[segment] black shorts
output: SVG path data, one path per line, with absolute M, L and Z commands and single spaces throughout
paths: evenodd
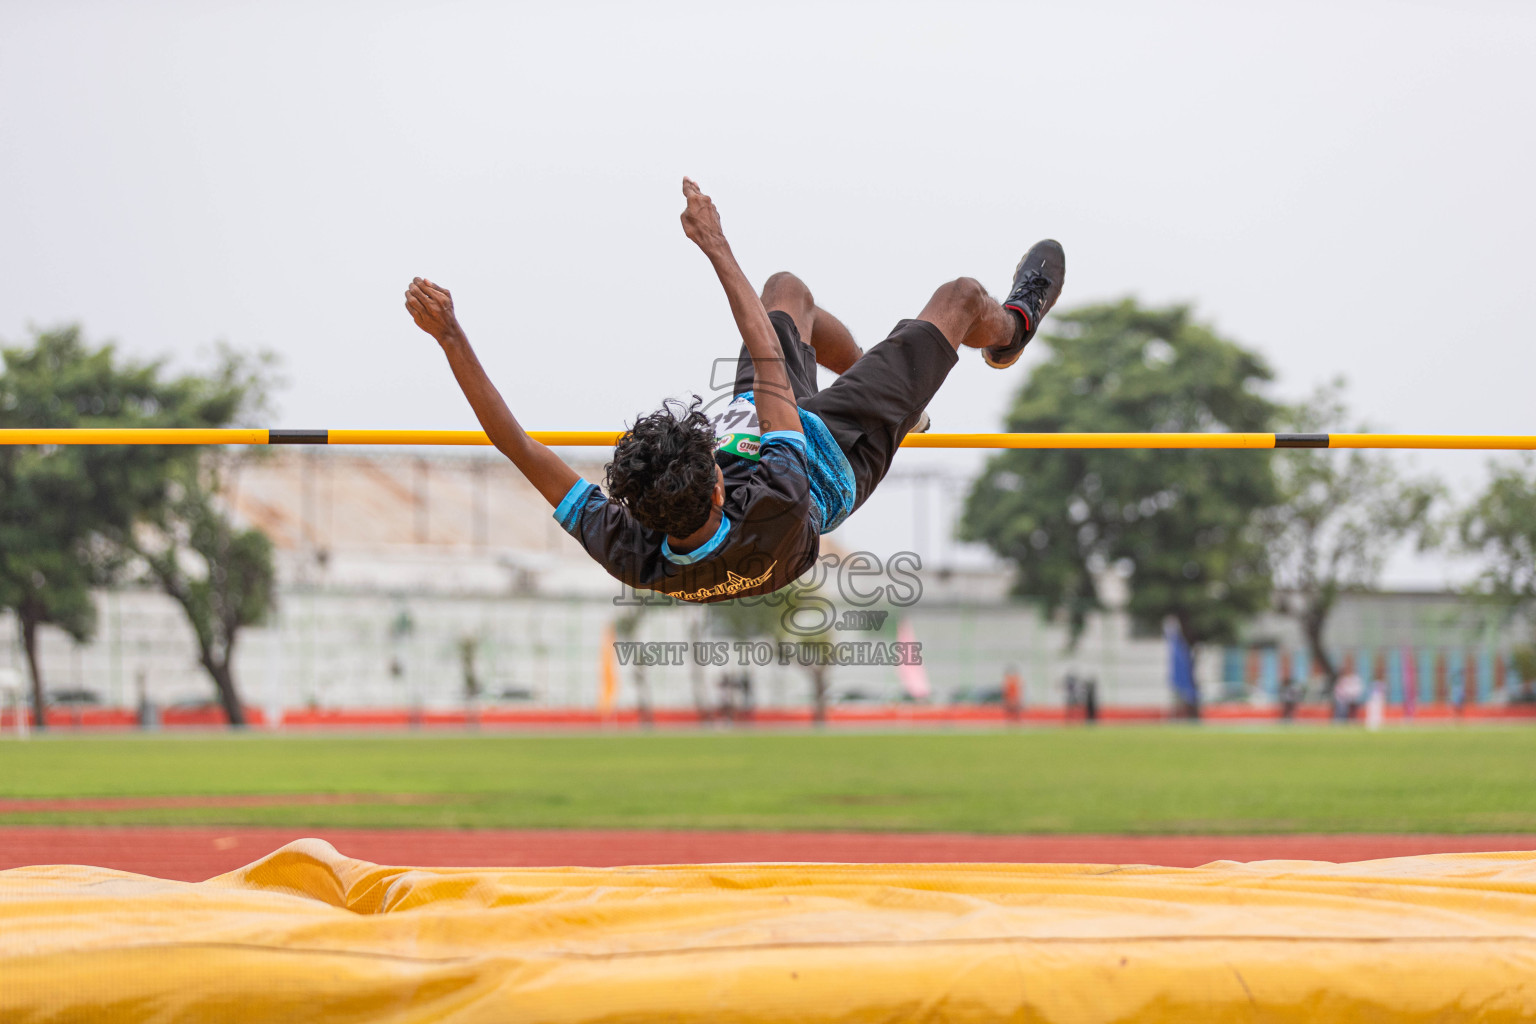
M 792 318 L 782 310 L 769 313 L 785 357 L 787 371 L 799 406 L 820 416 L 847 457 L 854 473 L 856 489 L 855 509 L 862 505 L 887 473 L 902 439 L 912 429 L 958 359 L 957 353 L 939 329 L 929 322 L 911 319 L 900 321 L 886 339 L 873 347 L 825 390 L 817 390 L 815 350 L 801 339 Z M 744 344 L 738 358 L 735 394 L 753 389 L 754 364 Z

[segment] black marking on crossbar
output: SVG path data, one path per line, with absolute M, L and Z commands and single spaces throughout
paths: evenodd
M 328 430 L 278 429 L 268 430 L 268 444 L 319 444 L 323 445 L 329 443 Z
M 1315 434 L 1286 434 L 1276 433 L 1275 438 L 1275 448 L 1328 448 L 1330 444 L 1330 435 L 1325 433 Z

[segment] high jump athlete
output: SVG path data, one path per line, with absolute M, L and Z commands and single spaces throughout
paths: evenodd
M 731 252 L 714 203 L 685 177 L 683 231 L 709 259 L 723 287 L 742 339 L 732 402 L 712 423 L 696 395 L 690 404 L 670 400 L 654 413 L 639 416 L 618 441 L 606 473 L 607 492 L 582 478 L 549 448 L 527 436 L 484 371 L 456 317 L 449 292 L 422 277 L 412 280 L 405 303 L 417 325 L 438 340 L 466 397 L 491 441 L 555 507 L 555 518 L 606 571 L 626 585 L 697 603 L 771 593 L 789 584 L 812 566 L 819 554 L 819 536 L 834 529 L 867 500 L 889 468 L 901 440 L 916 426 L 964 347 L 980 349 L 987 364 L 1004 369 L 1016 361 L 1061 293 L 1065 252 L 1053 239 L 1039 242 L 1019 261 L 1009 295 L 998 304 L 975 279 L 960 278 L 940 286 L 915 319 L 902 320 L 885 340 L 863 353 L 842 323 L 817 305 L 804 283 L 787 272 L 771 276 L 758 296 Z M 826 390 L 817 391 L 817 363 L 840 375 Z

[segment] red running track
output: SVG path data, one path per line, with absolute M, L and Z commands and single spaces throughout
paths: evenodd
M 927 862 L 1136 863 L 1191 867 L 1217 860 L 1301 859 L 1338 862 L 1435 853 L 1536 849 L 1536 834 L 1424 835 L 1123 836 L 1103 835 L 999 836 L 956 834 L 619 830 L 399 830 L 203 827 L 0 826 L 0 869 L 36 864 L 86 864 L 187 881 L 199 881 L 244 865 L 295 839 L 310 836 L 326 839 L 345 855 L 384 864 L 427 866 L 610 866 L 675 863 L 770 862 L 921 863 Z
M 413 712 L 403 708 L 285 709 L 280 727 L 291 732 L 335 730 L 406 730 L 417 727 L 433 731 L 464 729 L 470 723 L 465 710 Z M 832 725 L 891 727 L 947 725 L 989 727 L 1010 724 L 1000 705 L 835 705 L 827 710 Z M 617 730 L 639 728 L 639 717 L 633 708 L 604 713 L 591 708 L 542 708 L 490 707 L 474 715 L 474 727 L 488 731 L 561 728 Z M 1453 721 L 1510 722 L 1536 720 L 1536 704 L 1473 704 L 1460 709 L 1444 703 L 1425 703 L 1418 705 L 1415 720 L 1421 724 L 1442 724 Z M 46 713 L 50 728 L 58 732 L 133 731 L 139 727 L 133 709 L 110 707 L 52 708 Z M 1278 723 L 1278 708 L 1257 708 L 1244 704 L 1211 704 L 1201 711 L 1205 723 Z M 168 729 L 223 729 L 226 720 L 222 711 L 211 707 L 198 709 L 163 709 L 159 722 Z M 812 724 L 810 707 L 758 708 L 735 726 L 799 727 Z M 1101 724 L 1140 724 L 1172 720 L 1167 708 L 1107 706 L 1100 710 Z M 1045 706 L 1025 709 L 1015 724 L 1037 726 L 1082 725 L 1080 710 L 1067 716 L 1061 708 Z M 664 708 L 654 711 L 655 725 L 689 729 L 704 724 L 692 709 Z M 1297 708 L 1297 719 L 1313 722 L 1329 721 L 1330 706 L 1314 703 Z M 264 708 L 246 708 L 247 721 L 255 728 L 266 728 L 269 724 Z M 0 709 L 0 731 L 14 729 L 14 712 Z M 1402 707 L 1392 706 L 1385 712 L 1388 722 L 1404 723 Z

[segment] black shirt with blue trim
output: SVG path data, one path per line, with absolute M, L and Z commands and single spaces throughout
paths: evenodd
M 576 482 L 554 512 L 555 518 L 610 575 L 631 587 L 663 593 L 682 600 L 705 603 L 773 592 L 787 585 L 810 568 L 819 554 L 820 510 L 812 498 L 805 437 L 800 431 L 769 431 L 762 436 L 760 455 L 748 471 L 738 464 L 748 461 L 723 453 L 717 454 L 717 464 L 732 464 L 725 476 L 725 498 L 719 527 L 711 538 L 691 552 L 673 553 L 664 533 L 644 527 L 621 505 L 608 498 L 599 487 L 583 479 Z
M 856 505 L 856 481 L 847 457 L 823 419 L 811 410 L 801 407 L 799 413 L 806 441 L 807 466 L 811 487 L 811 496 L 821 516 L 821 534 L 830 533 L 845 521 Z M 749 390 L 736 396 L 716 423 L 716 431 L 720 436 L 720 451 L 733 457 L 718 460 L 729 488 L 738 474 L 750 472 L 757 458 L 756 452 L 759 441 L 754 392 Z M 744 446 L 751 446 L 745 457 L 732 454 L 745 450 Z

